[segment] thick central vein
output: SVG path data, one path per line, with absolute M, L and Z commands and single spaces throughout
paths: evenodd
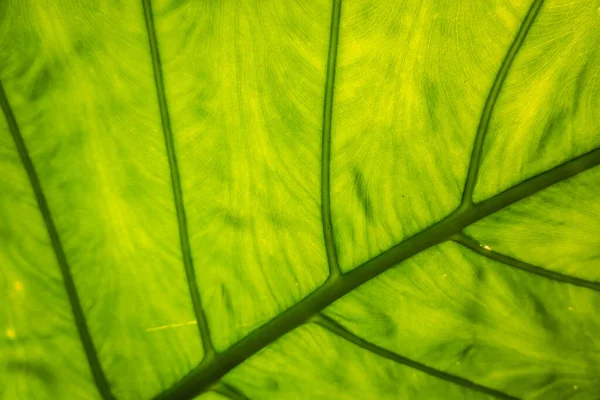
M 534 194 L 550 186 L 596 166 L 600 165 L 600 148 L 599 148 L 523 182 L 480 203 L 473 205 L 466 209 L 460 208 L 441 221 L 377 256 L 336 280 L 328 281 L 301 301 L 257 329 L 219 355 L 210 363 L 198 366 L 168 390 L 158 395 L 155 399 L 190 399 L 207 389 L 232 369 L 274 341 L 303 324 L 313 316 L 343 296 L 401 262 L 431 247 L 448 240 L 468 226 L 479 220 Z
M 205 355 L 205 360 L 211 359 L 215 352 L 214 346 L 210 336 L 207 320 L 203 309 L 197 284 L 190 244 L 179 171 L 168 109 L 161 63 L 153 17 L 151 0 L 143 0 L 144 15 L 152 58 L 154 77 L 166 147 L 171 175 L 172 187 L 178 223 L 181 249 L 189 289 Z
M 322 137 L 321 187 L 321 209 L 324 237 L 329 266 L 329 279 L 335 279 L 341 274 L 336 251 L 335 242 L 332 225 L 330 195 L 331 191 L 330 184 L 331 137 L 332 129 L 334 86 L 339 35 L 341 15 L 341 0 L 334 0 L 333 5 L 326 79 L 324 102 Z
M 478 127 L 474 143 L 467 175 L 462 201 L 462 207 L 468 207 L 473 201 L 473 194 L 478 175 L 483 151 L 483 147 L 485 136 L 488 130 L 492 114 L 504 83 L 511 67 L 524 41 L 540 10 L 544 0 L 535 0 L 531 6 L 516 36 L 507 53 L 492 85 L 491 89 L 486 100 Z
M 22 163 L 28 177 L 53 248 L 61 273 L 75 322 L 79 337 L 83 347 L 97 388 L 103 399 L 110 400 L 114 398 L 98 357 L 97 351 L 91 337 L 87 323 L 67 259 L 64 252 L 61 241 L 44 194 L 36 171 L 5 93 L 2 83 L 0 81 L 0 104 Z

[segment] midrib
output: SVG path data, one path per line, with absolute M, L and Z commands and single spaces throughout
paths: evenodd
M 594 167 L 600 165 L 600 147 L 584 155 L 560 165 L 521 183 L 482 202 L 474 204 L 467 208 L 460 208 L 441 221 L 375 257 L 360 266 L 336 279 L 330 279 L 301 301 L 251 333 L 222 353 L 217 353 L 213 361 L 201 364 L 169 389 L 154 398 L 157 400 L 192 398 L 208 389 L 229 371 L 277 339 L 308 321 L 312 317 L 343 296 L 394 266 L 411 257 L 440 243 L 450 240 L 468 226 L 494 213 L 534 194 L 552 185 L 565 180 Z

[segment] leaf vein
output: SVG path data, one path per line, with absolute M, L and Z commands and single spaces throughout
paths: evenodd
M 181 184 L 174 141 L 166 96 L 161 62 L 152 9 L 151 0 L 142 0 L 146 27 L 152 60 L 154 77 L 161 118 L 162 130 L 163 130 L 169 165 L 180 238 L 180 243 L 187 281 L 201 339 L 204 351 L 204 361 L 211 360 L 215 353 L 214 345 L 211 339 L 207 319 L 203 308 L 197 283 L 191 250 Z
M 484 247 L 473 238 L 464 233 L 460 233 L 453 236 L 452 240 L 473 251 L 481 255 L 499 262 L 505 265 L 531 273 L 549 279 L 556 281 L 586 288 L 600 292 L 600 283 L 587 280 L 564 274 L 549 270 L 533 265 Z
M 0 81 L 0 103 L 12 137 L 24 168 L 26 172 L 51 242 L 52 247 L 59 266 L 78 333 L 81 342 L 97 388 L 103 399 L 110 400 L 114 398 L 98 357 L 97 351 L 90 334 L 86 319 L 65 253 L 38 176 L 21 133 L 3 86 Z
M 332 15 L 326 80 L 324 102 L 322 137 L 321 187 L 321 208 L 324 236 L 329 268 L 329 279 L 337 279 L 341 274 L 337 256 L 331 216 L 330 181 L 331 142 L 333 107 L 334 87 L 336 66 L 341 14 L 341 0 L 334 0 Z
M 482 202 L 473 205 L 467 209 L 459 208 L 441 221 L 387 250 L 348 273 L 344 274 L 340 279 L 328 281 L 302 300 L 258 328 L 217 356 L 211 363 L 198 366 L 178 382 L 155 397 L 156 400 L 192 398 L 207 389 L 229 371 L 277 339 L 301 325 L 329 305 L 346 294 L 403 261 L 431 247 L 446 241 L 469 225 L 487 216 L 536 193 L 550 186 L 596 166 L 600 165 L 600 147 L 586 154 L 564 163 L 554 168 L 529 179 Z
M 473 200 L 473 194 L 477 179 L 483 151 L 484 141 L 495 106 L 501 92 L 504 83 L 512 65 L 524 41 L 540 10 L 544 0 L 534 0 L 523 21 L 519 30 L 504 59 L 492 85 L 484 106 L 474 142 L 461 204 L 463 208 L 472 204 Z
M 235 387 L 229 384 L 223 382 L 219 382 L 214 386 L 212 390 L 217 393 L 232 400 L 250 400 L 245 394 Z
M 469 380 L 437 369 L 409 358 L 403 356 L 374 344 L 354 334 L 337 322 L 320 312 L 312 321 L 330 332 L 359 347 L 365 350 L 395 362 L 420 371 L 429 375 L 466 388 L 472 390 L 500 399 L 509 400 L 516 400 L 517 398 L 497 390 L 481 385 Z

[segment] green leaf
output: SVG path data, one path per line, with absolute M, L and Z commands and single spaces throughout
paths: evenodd
M 600 85 L 600 0 L 426 0 L 208 1 L 174 0 L 98 1 L 0 0 L 0 327 L 0 399 L 399 399 L 594 399 L 600 392 Z

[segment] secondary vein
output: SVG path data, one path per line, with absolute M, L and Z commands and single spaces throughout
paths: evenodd
M 220 382 L 214 386 L 212 390 L 215 392 L 220 394 L 232 400 L 249 400 L 249 398 L 238 389 L 233 386 L 223 382 Z
M 3 86 L 0 81 L 0 104 L 14 142 L 34 193 L 35 198 L 50 239 L 53 250 L 59 266 L 79 336 L 96 386 L 103 399 L 110 400 L 114 398 L 98 357 L 97 351 L 91 337 L 85 316 L 83 312 L 77 290 L 63 248 L 38 176 L 21 133 Z
M 341 0 L 333 0 L 333 6 L 330 35 L 324 103 L 322 134 L 322 152 L 321 175 L 321 207 L 324 237 L 329 267 L 329 279 L 335 279 L 341 275 L 340 267 L 338 262 L 333 231 L 331 214 L 330 193 L 331 192 L 330 183 L 331 139 L 335 75 L 339 34 L 341 15 Z
M 254 331 L 220 354 L 209 364 L 199 365 L 179 381 L 156 397 L 155 400 L 178 399 L 190 399 L 206 390 L 229 371 L 271 343 L 304 323 L 317 313 L 351 291 L 405 260 L 427 249 L 446 241 L 469 225 L 485 217 L 563 180 L 600 165 L 600 147 L 586 154 L 558 166 L 523 182 L 467 209 L 460 208 L 441 221 L 387 250 L 346 274 L 337 280 L 330 280 L 303 299 Z
M 211 339 L 207 320 L 203 308 L 198 288 L 189 239 L 187 222 L 175 148 L 164 84 L 162 69 L 152 9 L 151 0 L 142 0 L 146 26 L 152 59 L 154 78 L 157 94 L 165 142 L 169 164 L 175 205 L 178 223 L 181 250 L 189 289 L 204 351 L 204 360 L 212 359 L 215 353 L 214 345 Z
M 492 85 L 484 106 L 478 127 L 471 156 L 461 206 L 466 207 L 473 203 L 473 194 L 479 171 L 485 137 L 489 127 L 490 120 L 503 85 L 510 69 L 524 41 L 540 10 L 544 0 L 534 0 L 524 19 L 518 32 L 505 57 Z
M 498 399 L 511 400 L 516 400 L 517 398 L 502 392 L 446 372 L 431 367 L 424 364 L 400 355 L 396 353 L 376 345 L 354 334 L 334 320 L 323 314 L 317 314 L 312 321 L 332 333 L 365 350 L 395 362 L 423 372 L 429 375 L 466 388 L 472 390 L 491 396 Z
M 600 292 L 600 283 L 587 280 L 563 274 L 545 269 L 522 261 L 500 253 L 483 246 L 473 238 L 463 233 L 458 233 L 452 237 L 452 240 L 488 258 L 495 260 L 508 266 L 532 273 L 545 278 L 594 290 Z

